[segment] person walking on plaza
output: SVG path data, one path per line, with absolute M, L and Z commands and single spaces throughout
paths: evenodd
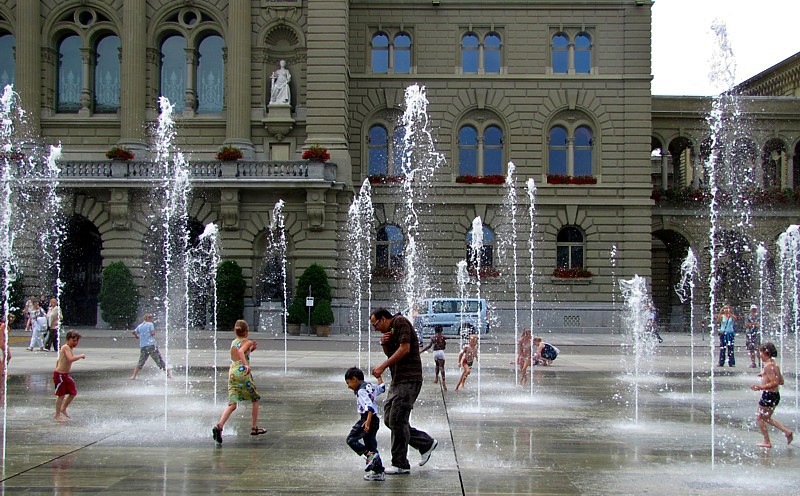
M 24 306 L 24 314 L 23 316 L 25 320 L 25 331 L 30 331 L 32 326 L 32 322 L 31 318 L 34 308 L 34 296 L 30 295 Z
M 751 389 L 755 391 L 762 391 L 762 395 L 758 405 L 757 422 L 764 440 L 756 445 L 767 449 L 772 448 L 766 424 L 770 424 L 783 432 L 787 440 L 787 444 L 791 444 L 793 437 L 793 432 L 772 418 L 775 409 L 780 401 L 779 387 L 785 383 L 779 367 L 774 361 L 777 351 L 773 343 L 767 342 L 759 348 L 760 357 L 764 364 L 762 373 L 758 374 L 761 379 L 761 384 L 752 384 Z
M 219 421 L 212 429 L 212 437 L 217 443 L 222 444 L 222 433 L 224 425 L 232 413 L 236 410 L 238 401 L 252 401 L 252 426 L 250 436 L 256 436 L 266 433 L 266 429 L 257 427 L 260 396 L 256 389 L 250 368 L 250 353 L 256 349 L 256 341 L 248 340 L 249 328 L 247 322 L 243 320 L 237 320 L 233 329 L 237 337 L 232 342 L 230 348 L 231 364 L 229 370 L 228 388 L 229 398 L 229 403 L 223 411 Z
M 420 451 L 422 457 L 418 466 L 425 465 L 439 442 L 426 433 L 410 426 L 409 419 L 415 402 L 422 388 L 423 378 L 418 339 L 412 323 L 401 314 L 393 315 L 386 309 L 380 308 L 373 311 L 370 317 L 370 323 L 374 329 L 382 333 L 380 341 L 387 360 L 371 369 L 374 377 L 379 378 L 387 368 L 391 371 L 392 380 L 390 390 L 384 406 L 384 423 L 391 431 L 391 442 L 392 466 L 384 472 L 388 475 L 410 474 L 410 466 L 407 455 L 409 445 Z
M 720 344 L 719 367 L 724 366 L 726 353 L 728 358 L 728 363 L 730 367 L 735 367 L 734 344 L 735 337 L 734 322 L 735 316 L 730 305 L 725 305 L 718 317 L 718 333 L 720 340 Z
M 168 378 L 171 378 L 171 374 L 166 365 L 157 347 L 155 339 L 155 329 L 152 314 L 146 313 L 144 316 L 144 321 L 132 332 L 133 336 L 139 338 L 140 354 L 139 360 L 130 379 L 135 380 L 139 372 L 143 367 L 148 357 L 152 357 L 154 361 L 159 368 L 167 373 Z
M 749 314 L 745 323 L 746 347 L 749 353 L 751 360 L 750 368 L 757 368 L 756 359 L 759 354 L 759 363 L 761 362 L 760 357 L 759 348 L 761 344 L 761 340 L 760 319 L 757 313 L 758 307 L 755 305 L 751 305 Z
M 47 329 L 46 338 L 44 346 L 45 350 L 49 350 L 58 351 L 58 335 L 61 321 L 63 317 L 61 310 L 55 298 L 51 298 L 49 308 L 46 314 Z
M 447 391 L 445 380 L 445 359 L 446 339 L 443 334 L 443 329 L 442 325 L 436 325 L 434 334 L 431 338 L 429 344 L 419 350 L 422 353 L 433 347 L 433 354 L 435 365 L 435 375 L 434 384 L 439 383 L 439 376 L 441 373 L 441 386 L 444 391 Z
M 31 351 L 38 345 L 38 351 L 45 351 L 43 341 L 43 336 L 46 326 L 46 317 L 45 313 L 41 308 L 38 301 L 34 301 L 33 306 L 33 311 L 29 320 L 31 321 L 31 338 L 29 346 L 26 350 Z
M 360 419 L 353 426 L 347 438 L 347 443 L 355 453 L 365 458 L 366 462 L 365 471 L 372 472 L 362 477 L 368 481 L 385 481 L 384 468 L 377 447 L 377 441 L 376 436 L 380 426 L 380 422 L 375 403 L 376 397 L 385 392 L 385 385 L 380 377 L 378 377 L 378 386 L 374 385 L 365 381 L 363 371 L 357 367 L 352 367 L 345 372 L 345 380 L 348 387 L 355 392 L 357 409 Z

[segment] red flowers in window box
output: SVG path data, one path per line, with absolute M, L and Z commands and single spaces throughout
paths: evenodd
M 241 159 L 243 156 L 241 149 L 230 145 L 228 145 L 220 148 L 216 155 L 217 160 L 224 161 L 233 161 Z
M 403 272 L 402 268 L 398 267 L 375 267 L 372 271 L 372 277 L 376 279 L 382 279 L 399 280 L 403 277 Z
M 129 149 L 125 147 L 119 146 L 114 146 L 106 153 L 106 157 L 112 160 L 116 160 L 127 161 L 133 160 L 134 156 L 133 152 Z
M 0 151 L 0 160 L 14 161 L 15 162 L 24 160 L 26 157 L 24 153 L 17 151 L 12 150 L 10 151 Z
M 394 176 L 378 175 L 374 175 L 368 177 L 370 184 L 388 184 L 399 183 L 403 181 L 404 176 Z
M 590 176 L 575 176 L 557 175 L 553 175 L 547 174 L 547 184 L 574 184 L 578 185 L 593 184 L 597 184 L 597 178 Z
M 480 266 L 480 279 L 486 279 L 497 278 L 501 275 L 499 271 L 494 268 L 490 266 Z M 477 277 L 477 272 L 475 266 L 470 266 L 467 270 L 470 276 Z
M 585 278 L 589 278 L 593 276 L 592 272 L 583 268 L 556 268 L 553 272 L 553 277 L 560 278 L 570 279 Z
M 481 184 L 500 185 L 505 183 L 505 176 L 503 175 L 473 176 L 471 175 L 464 175 L 456 177 L 456 183 L 469 184 Z
M 312 161 L 321 162 L 325 162 L 330 160 L 330 156 L 326 149 L 318 145 L 313 145 L 302 154 L 302 159 Z

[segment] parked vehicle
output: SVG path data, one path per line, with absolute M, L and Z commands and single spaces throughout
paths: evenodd
M 433 334 L 436 326 L 441 325 L 443 330 L 443 334 L 468 336 L 469 334 L 476 333 L 484 334 L 489 332 L 488 305 L 485 299 L 470 298 L 466 299 L 452 298 L 433 298 L 424 300 L 415 306 L 412 313 L 409 308 L 403 311 L 403 315 L 407 316 L 413 322 L 417 332 L 425 336 Z

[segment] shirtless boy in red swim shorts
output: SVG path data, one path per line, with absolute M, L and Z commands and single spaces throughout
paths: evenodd
M 72 351 L 77 345 L 81 336 L 75 331 L 70 330 L 66 335 L 66 343 L 60 347 L 56 368 L 53 377 L 55 388 L 56 402 L 54 419 L 59 422 L 63 422 L 70 418 L 66 411 L 68 406 L 73 400 L 77 392 L 75 384 L 69 374 L 72 363 L 78 360 L 86 358 L 86 354 L 73 355 Z

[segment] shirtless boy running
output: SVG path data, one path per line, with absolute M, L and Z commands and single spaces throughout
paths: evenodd
M 424 352 L 433 347 L 433 355 L 435 363 L 435 375 L 434 384 L 438 383 L 440 372 L 441 374 L 441 382 L 443 391 L 448 391 L 445 382 L 445 359 L 446 339 L 443 335 L 443 329 L 441 325 L 437 325 L 435 328 L 435 333 L 431 338 L 429 342 L 425 347 L 420 349 L 420 353 Z
M 55 388 L 56 402 L 54 419 L 59 422 L 63 422 L 71 417 L 67 414 L 67 408 L 73 400 L 77 392 L 75 384 L 69 373 L 73 362 L 86 358 L 86 354 L 73 355 L 72 351 L 78 345 L 81 335 L 75 331 L 70 330 L 66 335 L 66 343 L 60 347 L 56 368 L 53 377 Z
M 760 357 L 764 364 L 763 371 L 760 375 L 762 384 L 752 384 L 751 389 L 755 391 L 762 391 L 762 396 L 759 402 L 759 409 L 757 415 L 757 422 L 764 439 L 762 443 L 756 445 L 768 449 L 772 447 L 766 425 L 770 424 L 783 432 L 787 440 L 787 445 L 793 441 L 793 432 L 772 418 L 775 409 L 779 403 L 780 399 L 779 386 L 784 384 L 784 380 L 779 367 L 773 360 L 777 353 L 776 347 L 770 341 L 760 346 L 759 351 Z
M 455 389 L 457 392 L 459 385 L 463 391 L 466 379 L 470 374 L 472 366 L 473 368 L 474 361 L 478 359 L 478 350 L 477 346 L 478 342 L 478 335 L 472 334 L 469 338 L 468 344 L 464 346 L 463 350 L 460 353 L 458 359 L 459 365 L 463 367 L 463 371 L 458 383 L 457 384 Z

